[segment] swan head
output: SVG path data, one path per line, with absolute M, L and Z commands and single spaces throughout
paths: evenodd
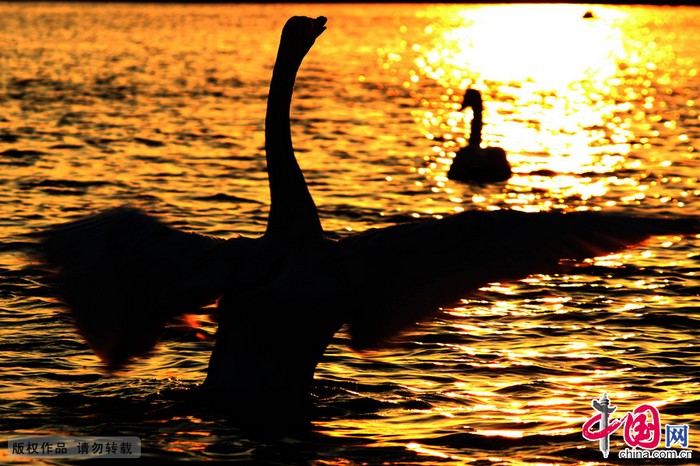
M 463 110 L 468 107 L 471 107 L 475 110 L 480 110 L 483 106 L 481 94 L 478 90 L 470 88 L 466 90 L 462 104 L 460 110 Z
M 306 55 L 313 45 L 315 41 L 326 29 L 325 25 L 328 18 L 321 16 L 314 18 L 299 16 L 294 16 L 287 21 L 282 32 L 281 44 L 285 44 L 292 49 L 295 54 L 300 59 Z

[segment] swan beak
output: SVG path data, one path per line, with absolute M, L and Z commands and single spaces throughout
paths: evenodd
M 327 18 L 323 16 L 320 16 L 312 20 L 313 28 L 316 37 L 320 36 L 326 29 L 325 25 L 327 22 Z

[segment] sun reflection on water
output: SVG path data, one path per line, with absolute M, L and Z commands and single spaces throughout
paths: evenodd
M 476 76 L 483 81 L 510 83 L 529 83 L 543 91 L 565 88 L 584 77 L 588 80 L 602 80 L 616 72 L 615 58 L 624 54 L 620 31 L 608 26 L 611 20 L 619 19 L 624 13 L 608 10 L 604 20 L 582 21 L 578 11 L 580 7 L 557 5 L 534 9 L 529 5 L 509 5 L 506 9 L 489 7 L 471 8 L 456 12 L 456 20 L 460 26 L 442 31 L 436 30 L 432 32 L 441 36 L 441 40 L 417 62 L 432 79 L 458 80 L 464 86 Z
M 506 205 L 528 211 L 557 208 L 588 208 L 593 205 L 640 204 L 640 196 L 618 195 L 618 185 L 639 187 L 640 191 L 665 185 L 695 181 L 695 170 L 691 170 L 694 148 L 684 129 L 677 124 L 682 115 L 668 111 L 667 97 L 686 92 L 669 87 L 676 82 L 665 71 L 676 60 L 673 50 L 652 40 L 643 48 L 639 42 L 652 32 L 637 25 L 649 19 L 636 10 L 599 7 L 593 19 L 583 19 L 581 5 L 492 5 L 468 7 L 449 7 L 424 29 L 425 39 L 409 48 L 414 57 L 409 80 L 404 83 L 421 101 L 421 107 L 413 113 L 433 147 L 417 169 L 437 191 L 453 192 L 457 188 L 445 176 L 455 152 L 466 143 L 471 111 L 458 112 L 464 88 L 475 88 L 484 94 L 484 144 L 505 148 L 514 173 L 507 186 L 516 193 L 503 197 L 495 193 L 485 199 L 484 206 Z M 689 157 L 669 160 L 664 151 L 644 156 L 645 164 L 638 153 L 663 143 L 663 134 L 672 134 L 677 143 L 688 145 Z M 654 193 L 651 200 L 682 208 L 686 195 L 664 196 Z M 684 62 L 684 81 L 694 80 L 697 73 L 694 62 Z M 674 179 L 659 177 L 658 173 L 678 164 L 680 176 Z M 404 56 L 388 54 L 386 62 L 406 60 Z M 690 97 L 687 105 L 693 106 L 695 101 Z

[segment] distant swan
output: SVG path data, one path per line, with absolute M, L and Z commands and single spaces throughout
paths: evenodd
M 483 120 L 483 102 L 480 91 L 473 89 L 466 90 L 460 111 L 470 106 L 473 110 L 473 117 L 471 123 L 468 145 L 460 149 L 456 154 L 448 172 L 448 179 L 463 181 L 492 182 L 508 180 L 512 176 L 511 168 L 504 150 L 498 147 L 481 148 Z
M 562 258 L 580 259 L 618 250 L 655 234 L 698 232 L 697 217 L 675 219 L 643 218 L 587 212 L 564 213 L 526 213 L 515 211 L 469 211 L 439 220 L 431 219 L 370 230 L 338 240 L 327 239 L 293 151 L 289 116 L 293 87 L 302 59 L 325 28 L 326 18 L 292 17 L 284 27 L 270 85 L 265 130 L 271 202 L 267 231 L 259 238 L 236 237 L 226 241 L 174 229 L 133 208 L 118 208 L 48 230 L 41 244 L 44 260 L 56 273 L 58 291 L 83 336 L 110 368 L 117 368 L 152 349 L 169 319 L 219 299 L 219 327 L 203 390 L 206 398 L 220 400 L 242 424 L 256 429 L 284 431 L 308 426 L 309 396 L 315 370 L 335 332 L 347 323 L 353 347 L 360 349 L 380 345 L 387 338 L 488 283 L 554 271 Z

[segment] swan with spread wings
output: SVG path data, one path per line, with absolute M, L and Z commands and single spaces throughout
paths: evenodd
M 267 425 L 300 425 L 308 418 L 309 396 L 315 369 L 332 337 L 344 325 L 348 326 L 352 346 L 359 349 L 380 346 L 385 340 L 489 282 L 510 280 L 554 270 L 562 259 L 582 259 L 618 250 L 656 234 L 698 232 L 697 218 L 646 218 L 590 212 L 560 213 L 525 213 L 514 211 L 470 211 L 440 219 L 430 219 L 369 230 L 337 240 L 327 238 L 293 150 L 290 122 L 291 102 L 296 76 L 306 54 L 326 28 L 326 18 L 293 17 L 284 25 L 270 85 L 265 125 L 265 149 L 271 196 L 267 231 L 258 238 L 236 237 L 226 240 L 180 231 L 137 209 L 120 207 L 45 231 L 41 245 L 42 258 L 55 272 L 57 291 L 83 336 L 109 368 L 118 368 L 153 349 L 168 320 L 219 300 L 216 342 L 202 389 L 229 402 L 241 418 Z

